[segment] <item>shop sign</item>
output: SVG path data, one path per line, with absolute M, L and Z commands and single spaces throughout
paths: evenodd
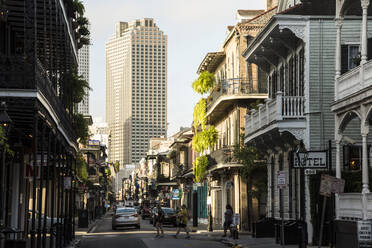
M 180 194 L 179 189 L 173 189 L 172 194 L 172 200 L 179 200 L 180 199 L 179 196 L 179 192 Z
M 293 153 L 293 168 L 306 168 L 310 169 L 319 168 L 326 169 L 327 167 L 327 151 L 307 151 L 309 152 L 305 152 Z
M 277 171 L 277 187 L 280 189 L 286 188 L 286 175 L 285 171 Z
M 372 247 L 372 221 L 370 220 L 361 220 L 357 222 L 358 230 L 358 238 L 359 248 L 368 248 Z
M 325 196 L 330 197 L 332 193 L 342 193 L 344 192 L 345 180 L 336 178 L 332 176 L 326 174 L 322 174 L 321 178 L 320 189 L 319 191 L 321 196 L 322 195 Z

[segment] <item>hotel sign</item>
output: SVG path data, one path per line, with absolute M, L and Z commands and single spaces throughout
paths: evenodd
M 328 168 L 327 157 L 328 159 L 327 152 L 328 151 L 308 151 L 310 152 L 305 152 L 293 153 L 293 168 L 300 168 L 313 169 L 317 168 L 320 169 L 324 169 Z

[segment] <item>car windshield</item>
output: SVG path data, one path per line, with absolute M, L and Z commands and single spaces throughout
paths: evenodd
M 131 213 L 133 212 L 134 214 L 135 210 L 136 209 L 130 208 L 120 208 L 116 210 L 116 214 Z

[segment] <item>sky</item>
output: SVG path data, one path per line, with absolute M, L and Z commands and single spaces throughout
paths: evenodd
M 227 26 L 236 24 L 236 10 L 241 9 L 264 9 L 264 0 L 83 0 L 86 10 L 86 15 L 90 21 L 91 29 L 90 66 L 90 83 L 93 90 L 90 94 L 90 112 L 94 118 L 105 119 L 105 42 L 113 35 L 115 23 L 119 21 L 129 21 L 144 18 L 153 18 L 158 27 L 168 35 L 168 89 L 167 93 L 168 99 L 167 105 L 168 111 L 168 136 L 178 132 L 180 127 L 191 127 L 194 106 L 201 96 L 193 92 L 191 85 L 198 76 L 196 72 L 199 65 L 207 53 L 218 51 L 222 44 L 226 34 Z

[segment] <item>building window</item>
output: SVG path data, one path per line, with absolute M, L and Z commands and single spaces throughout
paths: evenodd
M 341 66 L 342 64 L 341 72 L 342 74 L 356 67 L 360 64 L 360 59 L 359 44 L 348 44 L 346 45 L 342 45 L 341 49 L 342 53 L 341 58 Z

